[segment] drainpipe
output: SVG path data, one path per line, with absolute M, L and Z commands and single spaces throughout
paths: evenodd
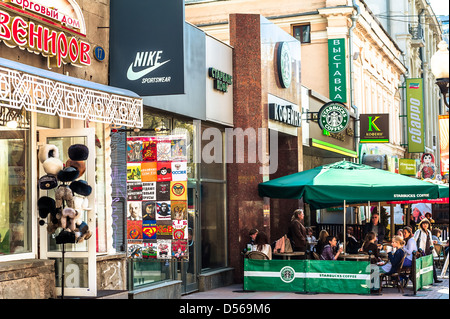
M 355 130 L 354 134 L 355 143 L 355 147 L 357 155 L 357 160 L 359 163 L 359 140 L 360 136 L 359 127 L 359 112 L 358 108 L 354 103 L 354 88 L 353 81 L 354 77 L 353 64 L 353 31 L 356 27 L 356 23 L 360 15 L 360 7 L 356 4 L 356 0 L 352 0 L 353 5 L 357 14 L 353 13 L 351 18 L 352 24 L 349 30 L 349 63 L 350 79 L 349 83 L 350 89 L 350 106 L 354 109 L 356 117 L 355 122 Z

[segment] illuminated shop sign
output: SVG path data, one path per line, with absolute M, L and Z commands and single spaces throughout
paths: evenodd
M 389 143 L 389 114 L 360 114 L 360 143 Z
M 318 113 L 318 123 L 320 128 L 326 130 L 331 133 L 338 133 L 342 131 L 347 128 L 349 121 L 349 114 L 347 109 L 345 105 L 337 101 L 332 101 L 327 103 L 322 106 Z
M 83 16 L 80 9 L 77 4 L 70 0 L 71 8 L 67 10 L 67 4 L 59 1 L 52 1 L 52 8 L 43 5 L 46 1 L 11 0 L 7 1 L 0 1 L 0 40 L 10 47 L 14 47 L 18 46 L 32 52 L 38 53 L 48 57 L 48 67 L 61 67 L 62 64 L 70 63 L 76 65 L 86 66 L 91 64 L 90 49 L 90 44 L 83 40 L 77 39 L 80 37 L 85 37 L 86 30 Z M 64 12 L 69 10 L 70 14 Z
M 232 76 L 226 73 L 211 67 L 208 72 L 209 76 L 210 77 L 214 79 L 214 89 L 223 92 L 228 92 L 228 86 L 233 84 L 232 83 Z

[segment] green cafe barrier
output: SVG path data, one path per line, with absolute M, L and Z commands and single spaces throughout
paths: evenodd
M 311 260 L 264 260 L 244 259 L 244 290 L 263 291 L 285 291 L 305 293 L 311 292 L 322 293 L 343 293 L 370 294 L 371 268 L 369 262 L 357 261 L 333 261 Z
M 425 286 L 433 284 L 433 255 L 427 255 L 429 256 L 424 256 L 415 260 L 415 275 L 416 277 L 415 290 L 419 290 L 423 288 Z

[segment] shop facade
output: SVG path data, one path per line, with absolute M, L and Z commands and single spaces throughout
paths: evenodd
M 109 6 L 101 1 L 90 1 L 87 7 L 83 1 L 55 2 L 49 8 L 44 1 L 17 1 L 0 1 L 1 28 L 0 59 L 0 120 L 1 166 L 0 191 L 2 195 L 0 213 L 0 298 L 48 299 L 63 296 L 96 296 L 100 290 L 126 290 L 125 254 L 113 248 L 113 224 L 111 207 L 109 155 L 111 151 L 111 129 L 115 127 L 141 127 L 143 123 L 142 99 L 131 91 L 108 86 L 108 63 L 103 54 L 109 50 L 108 30 L 96 28 L 109 20 Z M 57 191 L 74 183 L 85 186 L 88 191 L 57 199 Z M 89 155 L 76 160 L 81 167 L 74 168 L 69 150 L 74 145 L 80 145 Z M 70 209 L 65 219 L 68 233 L 62 233 L 62 228 L 50 229 L 62 221 L 62 209 Z M 73 203 L 82 201 L 82 206 L 75 207 Z M 60 216 L 52 218 L 59 207 Z M 62 170 L 71 177 L 63 177 Z M 62 240 L 64 234 L 71 238 Z M 45 196 L 48 205 L 43 205 Z M 50 152 L 43 151 L 47 146 Z M 45 175 L 49 182 L 44 182 Z M 78 217 L 75 224 L 75 213 Z
M 234 276 L 235 282 L 241 282 L 243 277 L 242 251 L 250 240 L 249 231 L 253 228 L 266 233 L 271 243 L 286 233 L 290 218 L 290 214 L 300 203 L 296 200 L 277 200 L 258 197 L 257 184 L 281 176 L 302 170 L 301 94 L 300 43 L 288 34 L 262 16 L 255 14 L 231 14 L 229 28 L 230 45 L 234 47 L 234 106 L 233 110 L 234 124 L 234 134 L 229 140 L 235 151 L 227 168 L 228 218 L 229 265 L 235 269 Z M 238 151 L 241 146 L 245 147 L 245 155 L 240 159 Z
M 114 215 L 119 217 L 115 223 L 118 235 L 116 239 L 117 249 L 127 252 L 127 268 L 129 299 L 152 298 L 179 298 L 181 294 L 198 290 L 202 291 L 231 283 L 233 271 L 229 266 L 227 236 L 227 190 L 225 134 L 227 129 L 233 128 L 233 92 L 234 88 L 233 61 L 233 48 L 210 36 L 194 26 L 184 22 L 184 15 L 168 11 L 165 20 L 170 22 L 164 32 L 177 32 L 181 21 L 181 36 L 165 33 L 162 45 L 141 39 L 128 45 L 111 46 L 111 61 L 129 54 L 134 62 L 136 53 L 126 51 L 133 46 L 140 46 L 142 52 L 159 49 L 162 63 L 174 51 L 182 51 L 182 61 L 171 75 L 170 61 L 167 69 L 162 67 L 149 74 L 154 78 L 166 78 L 163 84 L 149 79 L 137 84 L 127 76 L 128 65 L 110 68 L 112 78 L 123 86 L 144 84 L 140 93 L 143 99 L 143 125 L 141 129 L 118 128 L 112 135 L 116 148 L 111 152 L 113 177 L 112 191 Z M 126 215 L 136 202 L 144 212 L 144 207 L 151 207 L 155 217 L 143 217 L 135 223 Z M 181 200 L 165 196 L 165 189 L 175 192 L 174 184 L 185 197 Z M 112 42 L 121 28 L 133 28 L 133 25 L 116 23 L 112 25 Z M 135 161 L 130 159 L 131 145 L 137 145 L 143 157 Z M 142 176 L 130 181 L 131 166 L 138 167 Z M 156 168 L 156 180 L 148 176 L 147 172 L 153 164 Z M 180 90 L 174 82 L 177 75 L 183 77 L 184 83 Z M 154 146 L 155 156 L 152 160 L 144 151 Z M 170 216 L 160 214 L 162 206 L 170 207 Z M 112 8 L 112 18 L 118 9 L 122 15 L 127 8 L 117 8 Z M 171 154 L 163 158 L 163 143 Z M 158 85 L 161 94 L 155 94 L 152 83 Z M 176 158 L 172 150 L 181 145 Z M 177 205 L 182 201 L 185 208 L 179 210 Z M 170 172 L 162 178 L 161 171 Z M 164 229 L 172 230 L 170 234 L 164 233 Z M 154 186 L 155 196 L 150 195 Z M 178 222 L 185 223 L 178 229 Z M 136 233 L 133 223 L 138 225 Z M 133 68 L 136 74 L 140 68 Z

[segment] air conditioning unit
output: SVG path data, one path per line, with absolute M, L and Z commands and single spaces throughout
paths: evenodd
M 385 161 L 385 155 L 373 154 L 364 154 L 362 158 L 362 164 L 374 167 L 380 169 L 386 170 L 387 169 L 387 165 Z

